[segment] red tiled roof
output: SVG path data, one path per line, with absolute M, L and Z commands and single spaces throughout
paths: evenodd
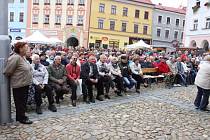
M 152 0 L 131 0 L 136 2 L 143 3 L 152 5 L 154 4 L 150 1 Z
M 173 12 L 182 14 L 186 14 L 186 8 L 185 7 L 181 8 L 177 8 L 164 6 L 160 5 L 155 5 L 155 9 L 160 9 L 161 10 Z

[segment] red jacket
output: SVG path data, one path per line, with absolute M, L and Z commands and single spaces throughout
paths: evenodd
M 166 73 L 170 72 L 170 68 L 169 67 L 166 63 L 162 62 L 161 61 L 158 65 L 159 71 L 161 73 Z
M 76 65 L 76 66 L 71 65 L 73 64 L 67 64 L 66 69 L 67 73 L 67 77 L 71 80 L 79 79 L 80 77 L 80 66 Z

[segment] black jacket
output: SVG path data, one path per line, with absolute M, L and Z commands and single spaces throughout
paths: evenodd
M 82 79 L 89 80 L 90 78 L 97 79 L 98 79 L 98 74 L 99 76 L 97 66 L 96 64 L 91 64 L 88 62 L 87 62 L 81 65 L 81 69 L 80 78 Z M 90 76 L 89 74 L 90 72 L 90 65 L 92 65 L 93 69 L 93 75 Z

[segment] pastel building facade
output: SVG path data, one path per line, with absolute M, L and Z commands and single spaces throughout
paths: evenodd
M 156 5 L 153 12 L 153 18 L 152 39 L 153 39 L 152 43 L 154 46 L 165 47 L 178 47 L 182 45 L 184 33 L 185 20 L 186 8 L 176 8 L 163 6 L 160 4 L 158 5 Z
M 188 0 L 187 12 L 186 19 L 186 24 L 187 26 L 185 28 L 185 36 L 184 41 L 185 47 L 191 47 L 202 48 L 207 51 L 209 51 L 210 49 L 209 45 L 210 43 L 210 0 Z
M 89 47 L 104 48 L 125 48 L 123 47 L 129 44 L 132 44 L 142 39 L 147 43 L 151 45 L 152 35 L 152 17 L 154 4 L 149 0 L 92 0 L 91 9 L 90 29 L 89 42 Z
M 18 39 L 24 38 L 26 34 L 27 18 L 27 0 L 8 0 L 8 33 L 12 38 L 13 40 Z
M 55 37 L 61 40 L 67 44 L 67 46 L 74 46 L 87 47 L 88 43 L 89 20 L 90 0 L 27 0 L 29 1 L 28 6 L 28 13 L 31 13 L 28 17 L 27 26 L 27 36 L 31 34 L 35 31 L 38 30 L 48 37 Z

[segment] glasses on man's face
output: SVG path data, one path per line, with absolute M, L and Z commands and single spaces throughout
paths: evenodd
M 77 58 L 73 58 L 74 61 L 77 61 Z

